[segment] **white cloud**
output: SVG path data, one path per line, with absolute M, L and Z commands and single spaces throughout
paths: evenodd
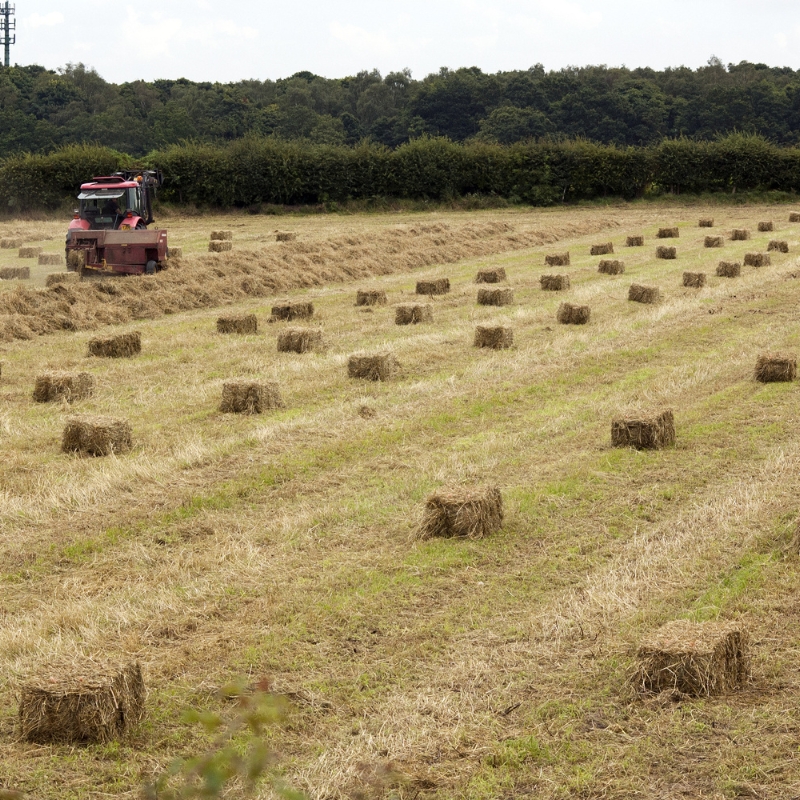
M 57 11 L 42 15 L 36 12 L 29 17 L 25 17 L 22 21 L 27 26 L 32 28 L 51 27 L 64 23 L 65 19 L 61 12 Z
M 398 44 L 394 42 L 383 32 L 373 32 L 352 24 L 343 24 L 334 20 L 330 25 L 331 36 L 354 49 L 373 54 L 394 54 L 398 52 Z

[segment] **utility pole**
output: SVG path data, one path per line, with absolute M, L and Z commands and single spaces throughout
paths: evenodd
M 15 30 L 15 20 L 11 19 L 15 12 L 15 6 L 10 5 L 9 1 L 7 0 L 4 4 L 0 3 L 0 42 L 4 47 L 4 67 L 10 67 L 10 46 L 16 42 L 16 35 L 11 33 Z

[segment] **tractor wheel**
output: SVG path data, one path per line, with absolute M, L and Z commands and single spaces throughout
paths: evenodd
M 141 220 L 139 220 L 135 226 L 135 230 L 139 230 L 146 229 L 146 227 L 145 223 Z
M 145 273 L 148 275 L 155 275 L 157 268 L 157 262 L 153 260 L 149 260 L 146 264 L 145 269 Z

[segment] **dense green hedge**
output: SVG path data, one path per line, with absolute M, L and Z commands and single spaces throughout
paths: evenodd
M 517 143 L 507 147 L 484 143 L 457 144 L 442 138 L 420 138 L 393 150 L 367 142 L 355 148 L 287 142 L 272 138 L 245 138 L 224 146 L 186 143 L 149 154 L 144 163 L 162 169 L 166 178 L 162 200 L 216 207 L 248 207 L 262 203 L 301 204 L 379 197 L 447 199 L 470 194 L 491 194 L 536 205 L 605 197 L 635 198 L 649 191 L 688 193 L 771 190 L 800 191 L 800 148 L 780 148 L 757 136 L 735 134 L 715 141 L 667 140 L 651 148 L 622 148 L 583 141 Z M 12 156 L 0 163 L 0 209 L 19 210 L 55 207 L 74 194 L 79 184 L 92 176 L 110 172 L 130 163 L 125 155 L 101 147 L 71 146 L 47 155 Z

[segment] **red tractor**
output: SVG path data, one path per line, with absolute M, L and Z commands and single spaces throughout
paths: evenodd
M 72 271 L 83 270 L 85 274 L 152 274 L 161 269 L 167 255 L 167 233 L 163 230 L 148 230 L 147 225 L 153 223 L 152 206 L 156 191 L 163 181 L 160 171 L 138 170 L 126 170 L 107 177 L 96 177 L 90 182 L 81 185 L 78 197 L 80 204 L 69 226 L 66 242 L 67 268 Z

